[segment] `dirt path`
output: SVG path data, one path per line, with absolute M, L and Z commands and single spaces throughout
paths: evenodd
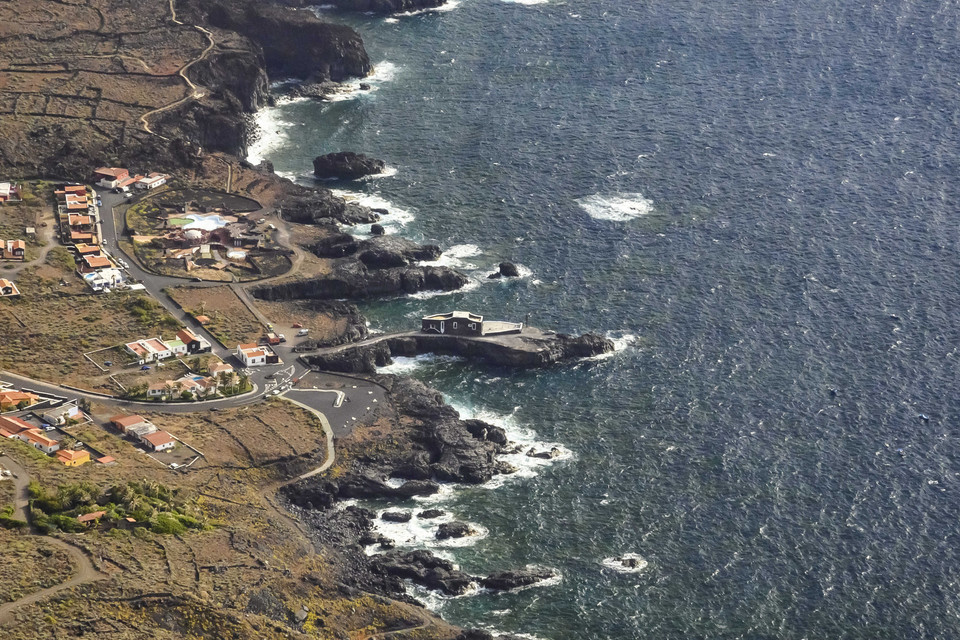
M 0 627 L 10 621 L 13 613 L 17 609 L 41 601 L 67 589 L 107 577 L 95 569 L 89 558 L 80 549 L 69 543 L 56 538 L 44 536 L 42 539 L 64 550 L 72 559 L 77 570 L 71 578 L 55 586 L 41 590 L 0 606 Z M 16 506 L 15 516 L 26 521 L 27 487 L 31 479 L 23 467 L 9 457 L 5 456 L 0 459 L 0 464 L 9 469 L 18 476 L 15 480 L 16 488 L 15 502 Z M 41 536 L 35 536 L 38 540 Z
M 61 548 L 70 556 L 78 570 L 70 579 L 57 585 L 31 594 L 12 602 L 0 606 L 0 626 L 11 621 L 13 612 L 17 609 L 46 599 L 64 590 L 77 586 L 105 578 L 106 576 L 95 569 L 90 560 L 84 553 L 74 546 L 56 538 L 44 537 L 46 541 Z
M 77 586 L 105 578 L 106 576 L 95 569 L 90 560 L 84 553 L 74 546 L 56 538 L 45 537 L 44 539 L 52 544 L 61 548 L 70 556 L 78 570 L 71 578 L 60 584 L 34 593 L 9 603 L 0 606 L 0 626 L 11 621 L 13 612 L 17 609 L 46 599 L 64 590 Z
M 198 57 L 188 62 L 179 69 L 177 73 L 185 82 L 190 91 L 188 95 L 172 103 L 148 112 L 141 116 L 140 121 L 143 128 L 146 132 L 166 140 L 167 138 L 153 131 L 149 125 L 149 117 L 173 109 L 190 100 L 202 98 L 204 94 L 203 90 L 198 88 L 189 78 L 186 74 L 190 67 L 206 58 L 209 53 L 216 45 L 213 35 L 210 31 L 197 25 L 190 25 L 195 29 L 201 32 L 208 39 L 208 44 Z M 173 0 L 169 0 L 169 6 L 172 20 L 175 24 L 184 25 L 177 17 Z
M 29 498 L 28 488 L 29 482 L 29 476 L 23 467 L 14 460 L 6 456 L 0 456 L 0 467 L 10 470 L 16 477 L 13 479 L 15 487 L 14 502 L 14 517 L 20 520 L 27 521 L 26 509 Z

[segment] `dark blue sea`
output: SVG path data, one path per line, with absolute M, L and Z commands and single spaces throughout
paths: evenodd
M 361 201 L 390 207 L 387 230 L 451 250 L 443 260 L 472 275 L 467 292 L 363 304 L 375 331 L 416 327 L 422 314 L 456 308 L 568 332 L 595 331 L 618 340 L 614 356 L 537 371 L 508 371 L 446 358 L 401 361 L 389 370 L 414 375 L 437 387 L 464 413 L 503 423 L 530 448 L 556 444 L 563 455 L 550 464 L 525 464 L 518 475 L 486 487 L 448 489 L 442 507 L 485 532 L 460 546 L 437 546 L 417 527 L 394 531 L 402 544 L 432 548 L 476 574 L 531 564 L 557 568 L 563 579 L 517 593 L 424 599 L 455 623 L 561 640 L 622 638 L 859 639 L 960 638 L 960 270 L 960 2 L 941 0 L 669 0 L 551 0 L 538 4 L 464 0 L 450 10 L 389 18 L 322 13 L 359 30 L 377 68 L 370 91 L 347 93 L 337 102 L 294 101 L 260 114 L 265 136 L 251 151 L 274 162 L 278 171 L 309 183 L 312 157 L 337 150 L 361 151 L 384 159 L 391 168 L 384 177 L 332 186 Z M 522 265 L 523 277 L 509 282 L 485 279 L 502 259 Z M 632 574 L 611 569 L 609 559 L 627 553 L 643 558 Z

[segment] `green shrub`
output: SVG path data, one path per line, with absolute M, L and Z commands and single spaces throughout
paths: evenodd
M 167 513 L 162 513 L 157 516 L 156 520 L 151 527 L 151 531 L 156 534 L 179 535 L 186 531 L 186 527 L 173 514 Z

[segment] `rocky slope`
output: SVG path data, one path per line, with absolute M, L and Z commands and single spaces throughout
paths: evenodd
M 317 299 L 359 299 L 432 290 L 449 291 L 463 287 L 468 281 L 466 276 L 448 267 L 420 265 L 419 260 L 437 260 L 441 250 L 434 245 L 418 245 L 404 239 L 391 236 L 383 236 L 361 241 L 349 235 L 335 232 L 311 249 L 320 257 L 335 259 L 331 272 L 322 277 L 265 285 L 253 290 L 253 296 L 265 300 Z

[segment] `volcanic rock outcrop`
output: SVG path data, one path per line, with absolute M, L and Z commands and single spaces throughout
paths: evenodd
M 381 160 L 357 153 L 348 151 L 344 152 L 338 152 L 316 157 L 313 162 L 314 174 L 319 179 L 332 179 L 355 180 L 370 175 L 382 173 L 385 168 L 385 163 Z

